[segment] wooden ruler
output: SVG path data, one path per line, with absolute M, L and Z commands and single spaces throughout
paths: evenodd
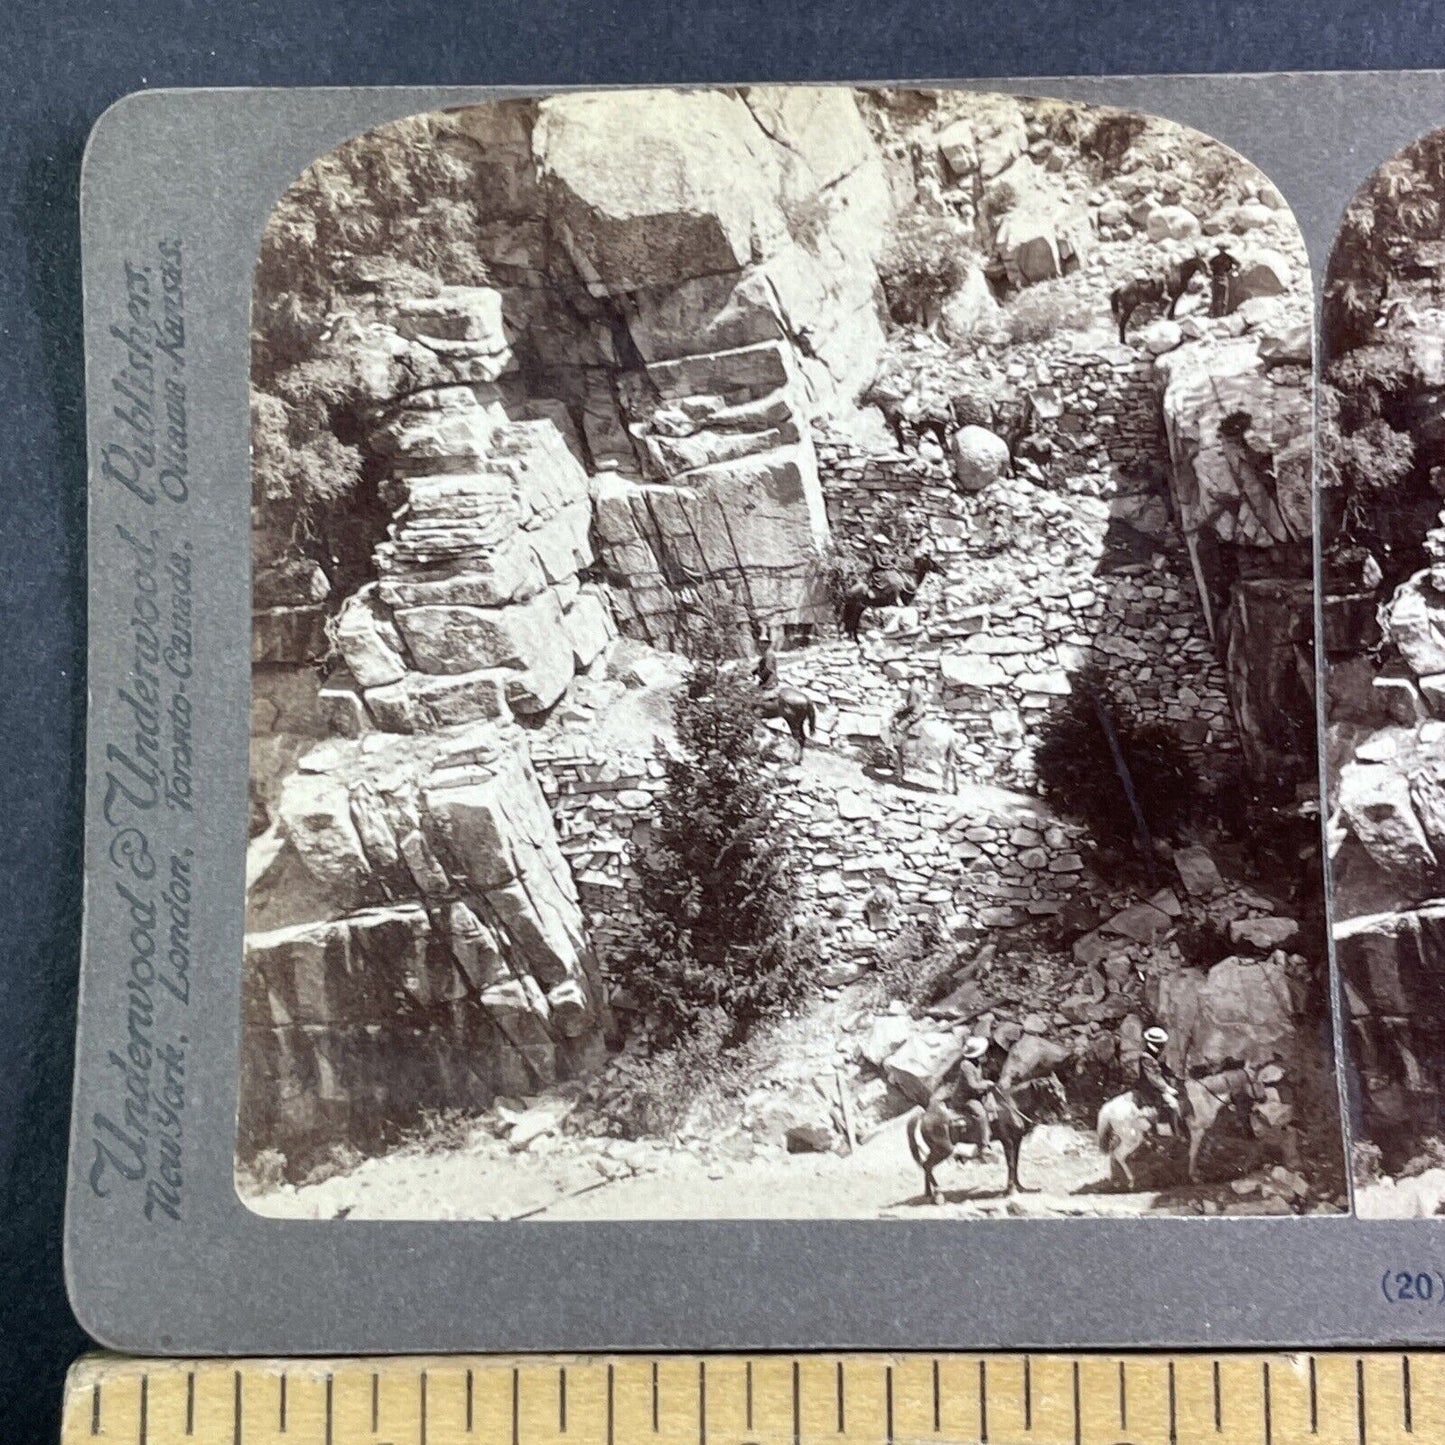
M 648 1445 L 1047 1445 L 1430 1445 L 1445 1441 L 1445 1353 L 1411 1353 L 1060 1355 L 861 1354 L 784 1356 L 400 1357 L 360 1359 L 159 1361 L 99 1355 L 80 1360 L 67 1381 L 63 1445 L 100 1441 L 142 1445 Z

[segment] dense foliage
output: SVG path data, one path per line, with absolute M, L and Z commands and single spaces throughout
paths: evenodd
M 265 229 L 254 280 L 251 339 L 253 492 L 272 518 L 290 518 L 293 544 L 334 574 L 350 563 L 348 539 L 336 534 L 349 509 L 366 506 L 363 450 L 367 391 L 351 346 L 338 343 L 347 329 L 359 327 L 389 294 L 428 295 L 447 283 L 479 284 L 487 276 L 477 245 L 482 225 L 479 147 L 454 117 L 433 113 L 407 119 L 367 133 L 334 149 L 307 168 L 280 199 Z
M 958 222 L 916 206 L 900 216 L 876 265 L 891 319 L 898 325 L 932 328 L 939 320 L 945 301 L 963 284 L 973 257 L 972 247 Z
M 1414 406 L 1426 384 L 1415 363 L 1409 299 L 1401 293 L 1401 283 L 1422 277 L 1419 264 L 1429 246 L 1437 249 L 1445 205 L 1445 131 L 1421 139 L 1378 168 L 1350 204 L 1337 234 L 1324 289 L 1324 382 L 1320 389 L 1319 462 L 1324 491 L 1326 538 L 1332 551 L 1363 546 L 1378 562 L 1384 586 L 1392 586 L 1422 563 L 1418 540 L 1438 504 L 1427 484 L 1430 457 L 1422 455 L 1416 438 Z
M 754 685 L 706 657 L 695 660 L 691 684 L 679 697 L 673 710 L 680 755 L 666 760 L 666 786 L 659 799 L 651 849 L 637 861 L 642 922 L 636 946 L 621 968 L 618 978 L 656 1020 L 656 1041 L 668 1045 L 724 1020 L 724 1041 L 736 1045 L 758 1024 L 786 1013 L 806 995 L 818 962 L 816 940 L 797 920 L 797 875 L 785 831 L 773 804 L 774 788 L 764 766 L 764 735 L 759 729 Z

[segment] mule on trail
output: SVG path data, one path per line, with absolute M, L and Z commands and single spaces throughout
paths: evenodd
M 941 720 L 922 717 L 902 727 L 891 721 L 885 731 L 884 746 L 893 756 L 896 781 L 903 786 L 907 781 L 907 768 L 910 756 L 915 758 L 920 754 L 936 757 L 941 765 L 941 782 L 943 789 L 954 794 L 958 793 L 958 764 L 964 753 L 964 743 L 954 728 Z
M 1198 1183 L 1198 1158 L 1207 1135 L 1224 1111 L 1254 1102 L 1254 1078 L 1251 1069 L 1241 1068 L 1184 1080 L 1184 1130 L 1187 1143 L 1188 1177 L 1191 1183 Z M 1132 1089 L 1107 1101 L 1100 1109 L 1096 1126 L 1099 1149 L 1109 1158 L 1111 1182 L 1122 1181 L 1130 1192 L 1135 1188 L 1135 1174 L 1128 1161 L 1143 1145 L 1160 1137 L 1160 1109 L 1140 1101 L 1137 1091 Z
M 844 634 L 852 641 L 859 642 L 859 631 L 864 614 L 868 609 L 911 604 L 925 577 L 943 571 L 931 554 L 921 553 L 914 560 L 912 575 L 893 569 L 875 569 L 867 579 L 852 584 L 844 593 L 839 606 L 840 621 Z
M 998 1088 L 998 1105 L 991 1132 L 1002 1146 L 1007 1168 L 1006 1197 L 1021 1192 L 1039 1192 L 1020 1183 L 1019 1162 L 1023 1141 L 1045 1114 L 1059 1119 L 1067 1112 L 1067 1100 L 1062 1084 L 1052 1072 Z M 934 1173 L 939 1164 L 954 1156 L 961 1145 L 980 1143 L 976 1124 L 950 1107 L 951 1085 L 946 1083 L 933 1093 L 925 1109 L 911 1117 L 906 1129 L 910 1154 L 923 1173 L 925 1195 L 930 1204 L 939 1204 L 943 1198 Z
M 806 737 L 816 734 L 816 706 L 813 700 L 797 688 L 781 687 L 760 694 L 757 705 L 760 717 L 766 720 L 781 720 L 786 724 L 797 746 L 799 762 L 802 760 Z
M 1139 306 L 1167 304 L 1166 316 L 1172 320 L 1178 303 L 1194 276 L 1206 268 L 1206 262 L 1197 255 L 1171 264 L 1163 270 L 1135 276 L 1112 291 L 1110 297 L 1111 312 L 1117 324 L 1120 345 L 1125 342 L 1128 321 Z

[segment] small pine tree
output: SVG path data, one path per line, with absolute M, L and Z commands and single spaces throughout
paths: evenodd
M 637 945 L 625 963 L 623 981 L 657 1021 L 658 1043 L 668 1044 L 691 1035 L 719 1013 L 727 1019 L 726 1043 L 737 1044 L 758 1023 L 777 1016 L 797 1004 L 809 989 L 817 961 L 816 941 L 796 920 L 796 867 L 772 802 L 772 783 L 764 770 L 754 688 L 705 660 L 695 668 L 694 684 L 675 703 L 675 722 L 682 755 L 666 763 L 666 788 L 660 798 L 652 849 L 638 860 L 642 924 Z

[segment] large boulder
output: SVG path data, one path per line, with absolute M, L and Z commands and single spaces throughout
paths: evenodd
M 1445 673 L 1445 594 L 1433 585 L 1429 568 L 1415 574 L 1399 587 L 1380 613 L 1380 624 L 1386 639 L 1394 646 L 1416 677 Z
M 583 278 L 600 291 L 628 291 L 741 269 L 752 260 L 755 246 L 773 251 L 788 237 L 780 200 L 780 164 L 775 148 L 739 97 L 719 90 L 649 90 L 555 95 L 541 102 L 532 141 L 553 225 Z
M 1170 1063 L 1181 1072 L 1220 1069 L 1240 1064 L 1259 1065 L 1289 1057 L 1293 1049 L 1296 1027 L 1284 955 L 1277 954 L 1266 960 L 1227 957 L 1202 974 L 1184 970 L 1160 979 L 1158 1014 L 1170 1036 Z
M 936 145 L 947 169 L 957 180 L 974 174 L 986 182 L 1007 169 L 1027 151 L 1028 139 L 1022 108 L 1016 98 L 1001 95 L 969 96 L 966 103 L 967 114 L 949 123 L 937 136 Z
M 1008 473 L 1011 459 L 1008 444 L 1003 438 L 981 426 L 970 425 L 957 429 L 950 441 L 955 479 L 965 492 L 980 492 Z
M 1244 302 L 1257 297 L 1272 297 L 1287 293 L 1293 284 L 1294 269 L 1289 260 L 1275 250 L 1259 250 L 1245 257 L 1238 270 L 1231 278 L 1229 294 L 1232 308 L 1236 308 Z
M 1080 265 L 1090 249 L 1093 234 L 1087 210 L 1077 204 L 1058 178 L 1041 170 L 1028 156 L 1021 157 L 996 178 L 985 193 L 985 205 L 996 219 L 993 234 L 993 249 L 1016 285 L 1024 285 L 1060 277 Z
M 1389 764 L 1350 762 L 1341 769 L 1337 786 L 1337 805 L 1340 819 L 1374 861 L 1386 873 L 1416 879 L 1434 870 L 1438 862 L 1413 807 L 1409 781 Z
M 1201 226 L 1198 217 L 1181 205 L 1160 206 L 1150 211 L 1145 218 L 1145 230 L 1149 240 L 1155 242 L 1190 240 L 1201 235 Z
M 1256 547 L 1306 543 L 1312 534 L 1312 402 L 1307 387 L 1278 385 L 1267 372 L 1255 340 L 1246 337 L 1225 343 L 1199 342 L 1181 346 L 1155 359 L 1155 370 L 1164 388 L 1161 405 L 1171 460 L 1171 484 L 1186 533 L 1210 530 L 1221 541 Z
M 916 1034 L 886 1058 L 885 1072 L 890 1082 L 915 1104 L 926 1105 L 930 1097 L 962 1059 L 963 1049 L 961 1037 L 954 1033 Z

